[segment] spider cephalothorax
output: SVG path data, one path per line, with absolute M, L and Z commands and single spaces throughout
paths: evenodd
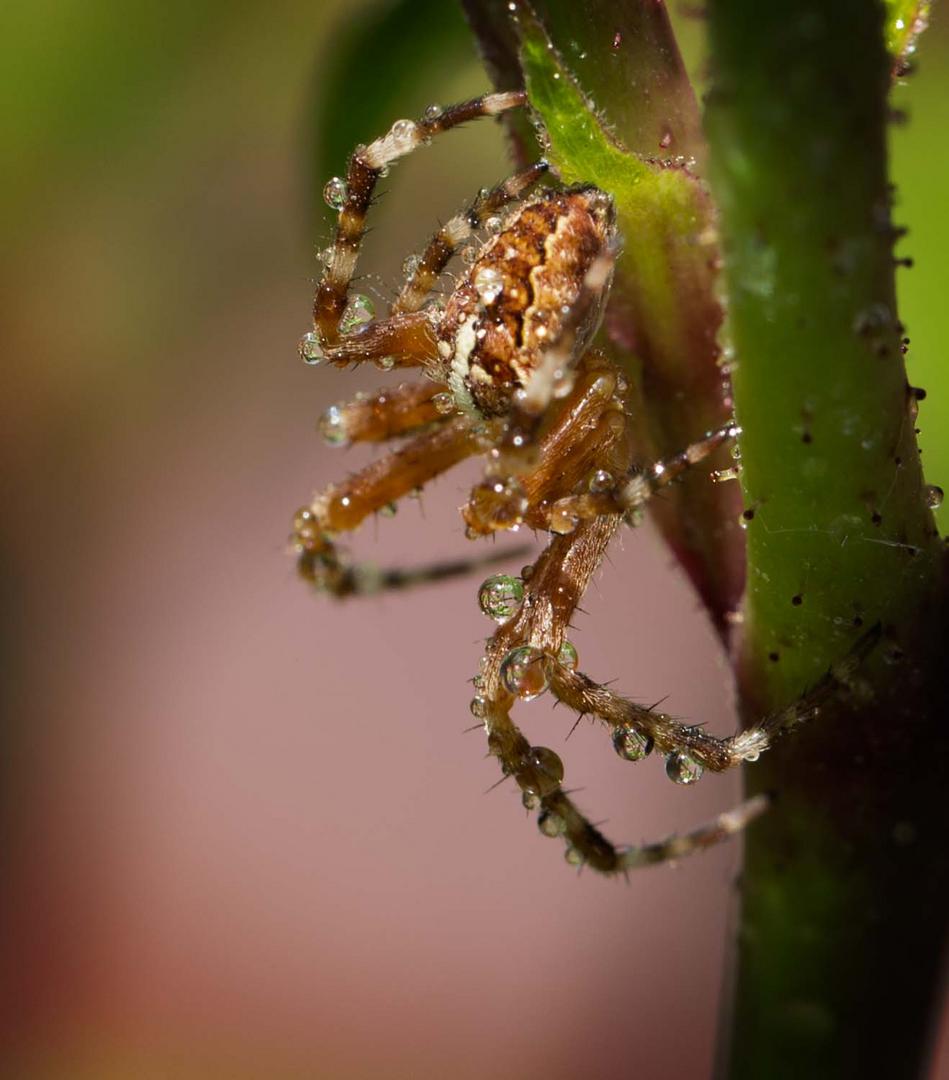
M 546 550 L 517 578 L 498 574 L 484 581 L 478 594 L 483 611 L 499 624 L 485 649 L 470 710 L 484 726 L 490 751 L 519 786 L 544 835 L 563 837 L 568 861 L 610 873 L 676 857 L 712 844 L 742 828 L 765 805 L 759 797 L 684 836 L 638 847 L 616 848 L 581 814 L 562 786 L 563 765 L 552 749 L 531 745 L 512 720 L 512 705 L 549 690 L 577 713 L 599 718 L 610 728 L 615 752 L 633 762 L 656 750 L 664 756 L 668 776 L 680 784 L 693 783 L 706 768 L 717 772 L 758 757 L 777 734 L 809 717 L 848 679 L 870 637 L 793 706 L 732 737 L 720 738 L 626 699 L 577 671 L 577 653 L 565 637 L 566 629 L 614 534 L 624 521 L 636 521 L 650 497 L 736 436 L 733 425 L 705 435 L 679 454 L 644 469 L 635 467 L 625 378 L 592 343 L 609 291 L 617 240 L 611 198 L 591 185 L 525 194 L 548 170 L 542 161 L 478 196 L 468 210 L 442 225 L 421 254 L 406 261 L 407 280 L 386 318 L 375 319 L 367 299 L 349 292 L 375 182 L 392 163 L 440 132 L 479 116 L 493 116 L 526 103 L 522 92 L 492 94 L 445 110 L 431 108 L 419 122 L 400 120 L 383 137 L 353 153 L 345 181 L 335 177 L 326 187 L 327 201 L 339 211 L 337 230 L 314 301 L 314 326 L 300 342 L 301 355 L 308 364 L 373 362 L 382 368 L 419 367 L 428 378 L 331 407 L 320 426 L 331 443 L 379 442 L 411 435 L 400 448 L 318 495 L 294 517 L 292 540 L 303 578 L 337 597 L 406 585 L 462 572 L 490 559 L 380 572 L 350 563 L 333 539 L 472 455 L 485 456 L 486 473 L 461 510 L 472 539 L 523 525 L 551 535 Z M 473 259 L 444 304 L 431 294 L 458 247 L 473 241 Z

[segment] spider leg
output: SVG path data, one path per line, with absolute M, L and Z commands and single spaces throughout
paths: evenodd
M 510 717 L 511 709 L 518 696 L 528 698 L 541 692 L 551 672 L 566 670 L 556 658 L 561 655 L 565 629 L 621 520 L 614 515 L 580 523 L 570 536 L 554 536 L 526 577 L 524 598 L 517 612 L 496 631 L 488 645 L 471 710 L 484 720 L 490 753 L 497 757 L 505 774 L 512 775 L 524 794 L 525 805 L 540 812 L 538 824 L 545 836 L 562 836 L 567 845 L 566 858 L 575 865 L 586 864 L 603 873 L 612 874 L 682 856 L 708 847 L 734 834 L 765 809 L 766 801 L 758 796 L 689 833 L 637 847 L 617 848 L 582 814 L 562 786 L 564 771 L 559 756 L 548 748 L 532 746 Z
M 402 384 L 394 388 L 383 388 L 372 394 L 357 395 L 353 400 L 331 406 L 321 416 L 317 427 L 330 445 L 346 445 L 356 443 L 377 443 L 414 433 L 446 418 L 446 414 L 440 406 L 444 402 L 449 402 L 447 385 L 429 382 Z
M 421 307 L 459 246 L 471 237 L 474 231 L 484 226 L 487 219 L 495 215 L 506 206 L 518 200 L 549 168 L 547 161 L 540 161 L 510 177 L 502 184 L 479 195 L 464 213 L 454 216 L 439 229 L 429 242 L 392 308 L 392 313 L 415 312 Z
M 678 721 L 666 714 L 641 706 L 594 682 L 583 673 L 557 665 L 551 672 L 551 689 L 558 699 L 579 713 L 599 717 L 612 729 L 614 745 L 620 755 L 635 761 L 645 756 L 654 747 L 667 756 L 679 755 L 671 769 L 679 775 L 683 764 L 721 772 L 744 762 L 753 762 L 772 745 L 775 738 L 801 723 L 818 718 L 825 707 L 851 685 L 857 670 L 878 642 L 881 631 L 879 626 L 874 626 L 857 640 L 853 648 L 796 701 L 737 734 L 722 738 L 711 735 L 699 727 Z M 692 772 L 690 781 L 698 777 Z
M 378 179 L 389 166 L 441 132 L 478 117 L 495 116 L 525 103 L 527 95 L 522 91 L 489 94 L 449 108 L 419 121 L 398 120 L 387 133 L 366 146 L 357 147 L 349 161 L 345 189 L 330 261 L 315 294 L 313 312 L 314 328 L 324 349 L 336 346 L 340 338 L 340 323 L 347 305 L 349 288 L 355 269 L 368 211 Z
M 369 514 L 388 509 L 393 502 L 414 491 L 467 457 L 484 451 L 485 432 L 467 417 L 456 417 L 442 423 L 354 474 L 341 484 L 332 485 L 316 496 L 311 504 L 300 509 L 294 517 L 291 541 L 298 555 L 298 569 L 303 578 L 339 597 L 403 585 L 465 571 L 483 560 L 462 563 L 440 564 L 431 570 L 378 572 L 353 565 L 344 556 L 333 541 L 334 534 L 355 529 Z

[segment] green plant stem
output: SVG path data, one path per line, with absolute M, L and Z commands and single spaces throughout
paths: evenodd
M 713 88 L 707 111 L 713 190 L 720 208 L 731 336 L 735 348 L 734 397 L 742 436 L 743 486 L 748 524 L 748 586 L 739 677 L 745 717 L 788 703 L 849 647 L 861 628 L 882 622 L 885 638 L 846 702 L 776 749 L 748 773 L 751 788 L 778 792 L 777 807 L 748 836 L 730 1077 L 917 1076 L 949 910 L 941 792 L 949 776 L 942 672 L 946 628 L 943 550 L 932 521 L 914 437 L 915 402 L 906 385 L 896 312 L 885 137 L 890 59 L 884 47 L 884 7 L 866 0 L 712 0 L 710 14 Z

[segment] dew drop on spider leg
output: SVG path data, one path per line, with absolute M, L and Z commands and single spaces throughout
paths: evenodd
M 510 651 L 505 657 L 500 666 L 500 675 L 502 683 L 508 691 L 525 701 L 530 701 L 544 693 L 549 685 L 549 659 L 543 651 L 533 646 L 521 646 Z
M 578 653 L 575 647 L 570 641 L 564 640 L 557 655 L 557 662 L 563 667 L 570 671 L 576 671 L 579 662 Z
M 653 741 L 649 736 L 645 735 L 626 725 L 621 725 L 614 730 L 612 740 L 614 749 L 621 758 L 628 761 L 641 761 L 650 754 L 653 748 Z
M 577 848 L 571 845 L 565 848 L 564 857 L 569 865 L 578 867 L 583 864 L 584 860 L 582 852 Z
M 338 405 L 332 405 L 324 411 L 318 422 L 318 430 L 327 444 L 334 446 L 340 445 L 347 441 L 347 435 L 342 407 Z
M 563 764 L 559 756 L 547 747 L 532 747 L 516 775 L 517 782 L 523 790 L 533 792 L 541 796 L 551 795 L 559 788 L 564 776 Z
M 539 808 L 541 804 L 541 797 L 536 793 L 532 791 L 524 791 L 522 794 L 522 803 L 527 810 L 531 811 Z
M 315 366 L 319 364 L 324 357 L 324 355 L 319 336 L 315 331 L 308 331 L 301 339 L 298 348 L 299 354 L 304 363 L 310 366 Z
M 484 227 L 487 232 L 492 235 L 496 235 L 503 231 L 503 220 L 500 216 L 492 215 L 485 219 L 484 223 Z
M 426 107 L 423 114 L 423 119 L 428 122 L 431 122 L 438 119 L 442 115 L 443 109 L 439 104 L 433 103 Z
M 498 623 L 503 623 L 517 611 L 523 599 L 524 589 L 521 579 L 508 575 L 498 574 L 486 579 L 479 588 L 478 599 L 482 612 Z
M 944 498 L 944 493 L 942 488 L 936 485 L 925 485 L 923 489 L 923 493 L 925 505 L 930 508 L 935 509 L 941 506 Z
M 370 322 L 374 316 L 374 306 L 370 298 L 362 294 L 354 294 L 348 303 L 340 321 L 339 328 L 342 333 L 349 333 Z
M 483 719 L 487 714 L 487 700 L 483 697 L 477 694 L 470 702 L 469 707 L 471 714 L 477 719 Z
M 668 755 L 665 766 L 667 776 L 674 782 L 681 785 L 691 785 L 701 778 L 704 771 L 703 767 L 689 755 L 677 751 Z
M 550 838 L 554 838 L 562 835 L 565 829 L 565 822 L 561 816 L 549 810 L 544 810 L 539 814 L 537 823 L 540 831 L 543 835 Z
M 409 119 L 402 119 L 395 122 L 390 131 L 390 136 L 395 150 L 401 154 L 406 153 L 414 147 L 418 138 L 418 131 L 416 123 Z
M 346 201 L 348 194 L 348 188 L 346 183 L 341 177 L 332 177 L 325 185 L 323 189 L 323 197 L 325 202 L 330 208 L 338 210 L 342 209 Z
M 499 270 L 490 266 L 482 266 L 473 277 L 474 287 L 483 303 L 489 305 L 494 303 L 503 290 L 503 277 Z
M 603 469 L 599 469 L 594 472 L 589 481 L 588 487 L 590 492 L 595 494 L 608 492 L 614 488 L 615 484 L 615 480 L 613 476 L 609 471 Z
M 432 403 L 437 411 L 443 415 L 447 415 L 455 411 L 456 409 L 454 396 L 450 392 L 444 391 L 434 395 L 432 399 Z

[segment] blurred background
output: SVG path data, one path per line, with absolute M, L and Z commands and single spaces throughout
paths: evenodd
M 386 377 L 304 368 L 294 351 L 308 320 L 317 251 L 329 239 L 330 212 L 315 213 L 324 179 L 343 170 L 345 152 L 328 149 L 314 169 L 314 146 L 350 145 L 375 133 L 358 129 L 370 113 L 388 121 L 480 92 L 487 84 L 449 0 L 405 32 L 440 35 L 445 50 L 388 71 L 377 57 L 338 70 L 355 19 L 385 18 L 385 5 L 362 0 L 116 4 L 94 0 L 16 0 L 0 8 L 2 147 L 3 464 L 4 726 L 2 949 L 5 970 L 4 1075 L 20 1077 L 673 1077 L 700 1080 L 711 1070 L 738 845 L 635 876 L 629 886 L 574 872 L 525 815 L 513 786 L 483 794 L 498 777 L 465 707 L 487 625 L 475 602 L 476 579 L 340 607 L 307 594 L 285 548 L 291 513 L 313 491 L 371 456 L 324 447 L 313 426 L 324 407 Z M 574 637 L 585 669 L 724 733 L 735 725 L 727 669 L 689 587 L 647 528 L 618 543 Z M 898 221 L 912 227 L 902 249 L 917 265 L 899 275 L 912 381 L 930 391 L 919 416 L 929 481 L 949 482 L 946 267 L 949 248 L 949 13 L 938 8 L 915 74 L 893 96 L 910 120 L 892 130 Z M 617 841 L 640 841 L 692 825 L 738 800 L 738 777 L 707 778 L 690 790 L 672 787 L 658 762 L 621 763 L 603 732 L 583 724 L 563 748 L 573 718 L 541 699 L 519 714 L 529 734 L 562 752 L 580 801 Z M 500 131 L 490 122 L 453 134 L 393 170 L 366 246 L 367 290 L 384 299 L 397 287 L 400 263 L 444 217 L 507 170 Z M 471 474 L 458 469 L 392 519 L 364 525 L 353 547 L 382 562 L 467 553 L 457 509 Z M 673 8 L 700 74 L 700 27 Z M 933 1076 L 949 1077 L 945 1039 Z

